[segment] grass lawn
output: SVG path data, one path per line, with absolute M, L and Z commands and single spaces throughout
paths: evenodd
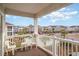
M 16 48 L 17 48 L 21 47 L 21 43 L 16 43 Z
M 79 39 L 79 33 L 73 33 L 66 35 L 66 38 L 78 39 Z

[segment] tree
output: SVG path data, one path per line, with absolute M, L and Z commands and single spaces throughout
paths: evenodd
M 44 33 L 48 34 L 46 33 L 48 33 L 48 28 L 44 28 Z
M 22 35 L 23 34 L 27 34 L 28 30 L 27 28 L 24 28 L 20 30 L 17 32 L 17 34 Z
M 23 34 L 27 34 L 28 30 L 27 28 L 23 28 L 22 30 Z
M 65 37 L 68 33 L 67 32 L 63 27 L 61 30 L 61 37 L 65 38 Z
M 21 31 L 20 29 L 17 33 L 18 35 L 22 35 L 23 33 L 22 29 Z
M 55 32 L 55 29 L 53 27 L 52 29 L 52 34 L 56 33 Z

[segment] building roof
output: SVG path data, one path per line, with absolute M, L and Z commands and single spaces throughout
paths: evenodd
M 13 24 L 6 22 L 6 25 L 13 25 Z

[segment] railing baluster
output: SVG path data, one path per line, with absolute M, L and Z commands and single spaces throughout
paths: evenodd
M 61 46 L 62 50 L 62 57 L 63 55 L 63 40 L 62 43 L 62 48 Z
M 71 49 L 71 53 L 73 56 L 73 44 L 72 42 Z
M 59 42 L 57 40 L 57 56 L 59 56 Z
M 77 43 L 76 46 L 76 55 L 77 57 L 78 50 Z
M 58 55 L 60 56 L 60 40 L 59 43 L 59 47 L 58 52 L 59 54 Z
M 56 44 L 56 40 L 54 38 L 53 41 L 53 45 L 52 49 L 54 57 L 55 56 L 57 56 Z
M 66 56 L 66 42 L 64 42 L 64 56 Z
M 57 57 L 59 54 L 59 50 L 58 52 L 59 48 L 59 44 L 58 46 L 59 43 L 57 39 L 56 41 L 57 41 L 56 45 L 56 49 L 57 53 L 56 51 Z
M 58 50 L 57 45 L 57 40 L 55 40 L 55 54 L 57 57 L 57 48 Z
M 69 42 L 67 42 L 67 53 L 69 57 Z

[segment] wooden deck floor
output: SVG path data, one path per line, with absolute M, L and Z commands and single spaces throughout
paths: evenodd
M 15 56 L 51 56 L 49 54 L 39 48 L 33 48 L 29 50 L 23 50 L 19 49 L 15 52 Z M 9 56 L 11 56 L 11 53 L 9 53 Z

